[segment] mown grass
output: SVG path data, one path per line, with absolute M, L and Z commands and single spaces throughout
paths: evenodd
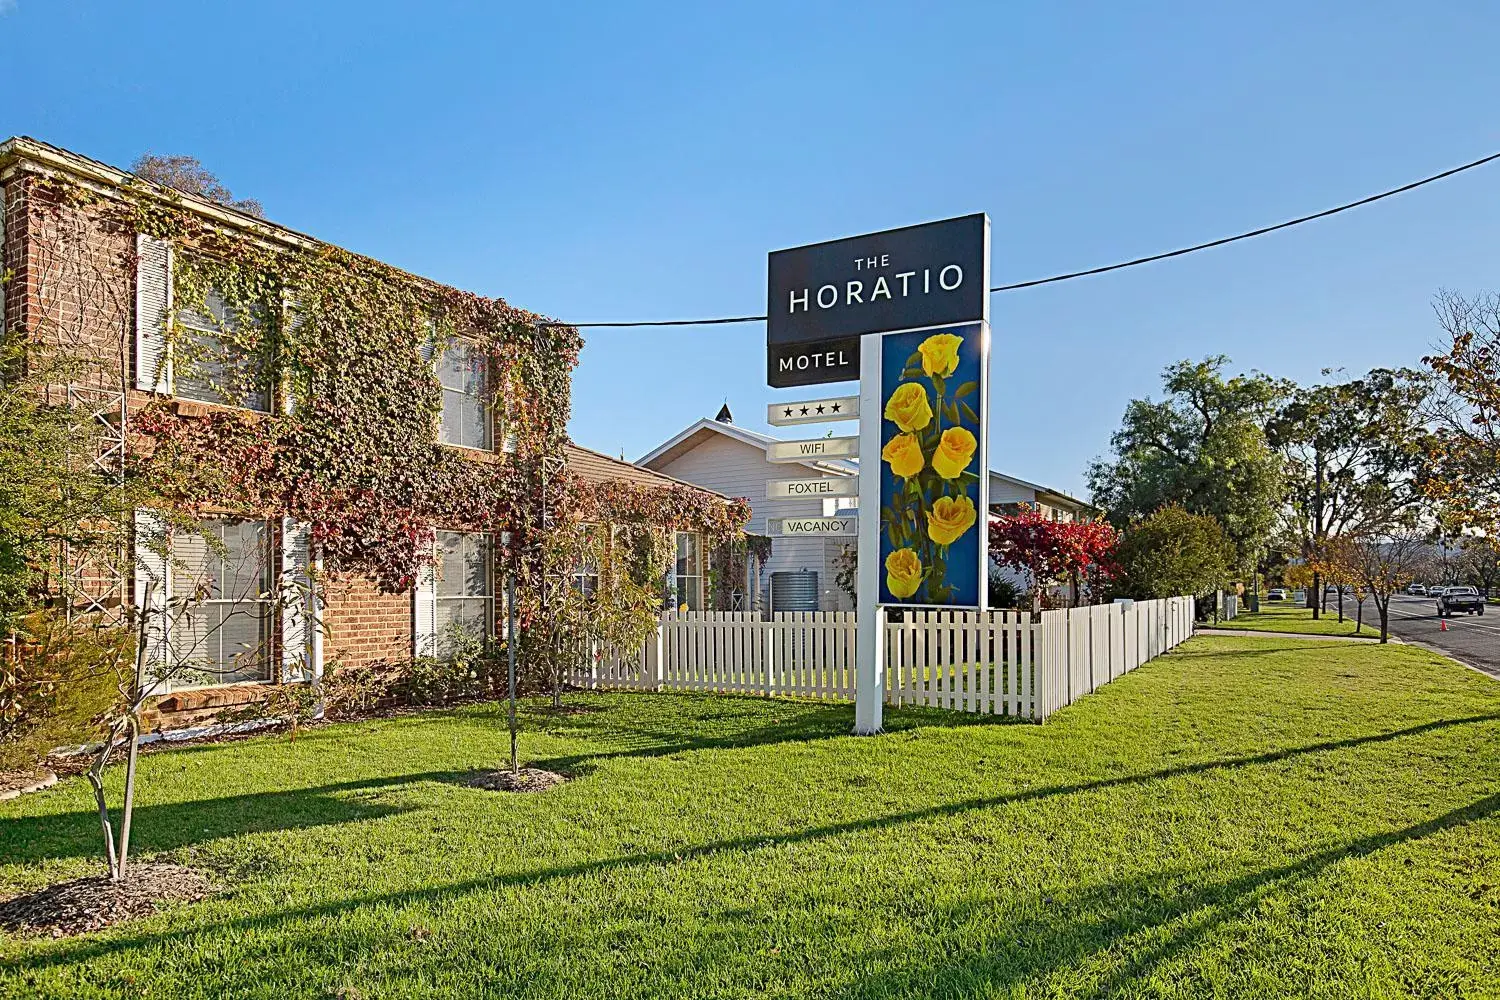
M 1200 627 L 1249 630 L 1273 632 L 1347 636 L 1360 635 L 1379 639 L 1379 618 L 1372 602 L 1366 602 L 1364 625 L 1356 632 L 1357 605 L 1352 597 L 1345 597 L 1345 619 L 1340 623 L 1335 598 L 1330 595 L 1328 608 L 1316 621 L 1312 616 L 1312 609 L 1293 602 L 1268 602 L 1262 598 L 1259 612 L 1241 611 L 1234 619 L 1200 625 Z
M 1500 685 L 1417 648 L 1263 638 L 1197 638 L 1039 725 L 982 722 L 935 712 L 893 712 L 887 735 L 854 739 L 848 706 L 670 695 L 573 696 L 596 711 L 554 719 L 528 712 L 525 755 L 578 778 L 542 795 L 510 796 L 464 787 L 463 774 L 501 759 L 506 736 L 494 705 L 312 730 L 291 744 L 282 737 L 183 749 L 144 758 L 136 837 L 142 850 L 215 870 L 228 888 L 221 896 L 79 940 L 0 940 L 0 995 L 35 997 L 1094 997 L 1495 997 L 1500 927 Z M 85 786 L 73 779 L 52 792 L 0 805 L 0 885 L 16 891 L 89 870 L 97 836 Z

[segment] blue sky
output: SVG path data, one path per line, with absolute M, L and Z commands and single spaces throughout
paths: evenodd
M 1500 149 L 1500 69 L 1492 59 L 1500 12 L 1495 3 L 1023 4 L 508 4 L 260 3 L 249 6 L 0 0 L 0 132 L 31 135 L 122 166 L 144 150 L 195 155 L 277 221 L 436 279 L 575 321 L 762 313 L 767 250 L 982 210 L 993 218 L 995 283 L 1091 266 L 1228 234 L 1361 196 Z M 1157 391 L 1161 367 L 1179 359 L 1226 352 L 1237 367 L 1311 380 L 1322 368 L 1414 364 L 1437 334 L 1428 303 L 1438 287 L 1472 291 L 1500 288 L 1500 163 L 1357 213 L 1190 258 L 993 298 L 992 466 L 1077 492 L 1088 460 L 1102 453 L 1128 399 Z M 805 394 L 766 388 L 762 327 L 591 333 L 575 380 L 573 433 L 578 442 L 633 459 L 727 399 L 740 423 L 759 429 L 766 402 Z

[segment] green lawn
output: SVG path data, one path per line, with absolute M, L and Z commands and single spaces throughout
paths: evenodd
M 543 795 L 509 796 L 463 787 L 460 775 L 500 759 L 506 740 L 494 705 L 316 729 L 290 744 L 281 736 L 144 757 L 135 836 L 143 850 L 215 870 L 229 888 L 222 896 L 96 935 L 65 941 L 0 940 L 0 996 L 201 998 L 716 997 L 1480 997 L 1500 994 L 1500 684 L 1414 647 L 1202 636 L 1058 714 L 1044 726 L 977 722 L 931 711 L 893 713 L 888 735 L 853 739 L 849 706 L 649 694 L 573 697 L 598 711 L 551 720 L 529 716 L 526 755 L 579 777 Z M 52 792 L 0 804 L 0 885 L 19 890 L 87 871 L 97 836 L 85 784 L 71 779 Z
M 1355 617 L 1357 608 L 1353 597 L 1345 597 L 1345 620 L 1341 623 L 1338 619 L 1336 598 L 1330 595 L 1328 609 L 1315 621 L 1310 608 L 1291 602 L 1269 602 L 1262 599 L 1259 613 L 1243 611 L 1232 620 L 1223 621 L 1216 625 L 1199 626 L 1287 633 L 1302 633 L 1320 635 L 1364 635 L 1379 639 L 1379 618 L 1373 602 L 1366 601 L 1364 624 L 1357 634 Z

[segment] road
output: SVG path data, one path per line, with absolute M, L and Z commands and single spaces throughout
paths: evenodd
M 1461 661 L 1500 678 L 1500 606 L 1491 605 L 1483 616 L 1461 615 L 1448 620 L 1448 632 L 1442 632 L 1433 599 L 1400 595 L 1392 598 L 1390 609 L 1390 630 L 1393 635 L 1407 641 L 1428 645 Z M 1378 614 L 1370 601 L 1365 608 L 1365 619 L 1367 624 L 1374 620 L 1378 629 Z M 1346 599 L 1346 616 L 1349 612 L 1351 602 Z

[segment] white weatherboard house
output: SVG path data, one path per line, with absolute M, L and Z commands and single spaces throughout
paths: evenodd
M 767 501 L 767 482 L 774 479 L 849 478 L 857 472 L 855 463 L 835 459 L 776 464 L 767 460 L 767 447 L 778 439 L 733 425 L 726 406 L 715 420 L 701 419 L 641 458 L 636 464 L 697 486 L 719 485 L 712 488 L 728 496 L 746 497 L 752 503 L 752 517 L 744 529 L 751 534 L 767 535 L 767 519 L 829 516 L 857 505 L 856 498 L 819 498 Z M 850 598 L 836 586 L 836 560 L 847 540 L 817 537 L 774 537 L 771 556 L 766 565 L 751 568 L 750 592 L 756 594 L 755 609 L 774 607 L 779 610 L 854 610 Z
M 753 505 L 746 532 L 768 535 L 768 518 L 822 517 L 855 510 L 858 498 L 766 500 L 768 480 L 818 477 L 845 478 L 858 474 L 858 462 L 834 459 L 775 464 L 767 460 L 768 446 L 781 439 L 733 425 L 727 405 L 715 419 L 700 419 L 638 460 L 637 465 L 728 496 L 746 497 Z M 853 610 L 852 600 L 836 585 L 838 555 L 853 539 L 819 536 L 796 537 L 773 537 L 771 556 L 766 565 L 751 568 L 750 592 L 756 595 L 754 609 L 793 610 Z M 1097 516 L 1098 509 L 1065 493 L 996 472 L 990 472 L 991 512 L 1012 514 L 1024 504 L 1035 507 L 1056 520 L 1081 520 Z M 816 436 L 815 429 L 809 429 L 808 438 Z

